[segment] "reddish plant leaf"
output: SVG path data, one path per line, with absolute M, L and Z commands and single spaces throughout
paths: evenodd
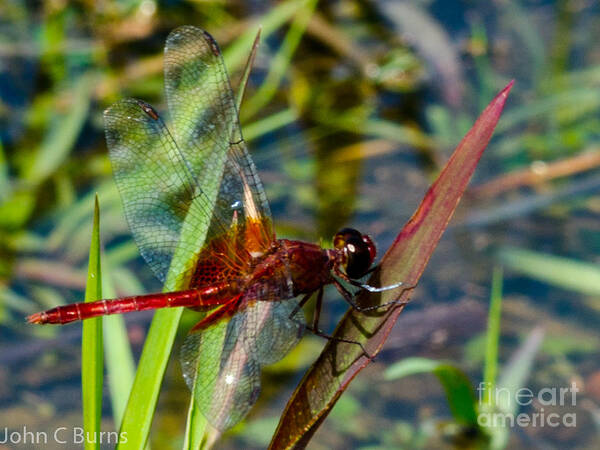
M 513 84 L 512 80 L 486 108 L 461 142 L 434 183 L 427 192 L 420 206 L 402 230 L 384 256 L 378 270 L 374 272 L 369 281 L 369 285 L 378 286 L 390 285 L 400 280 L 410 286 L 416 285 L 443 232 L 447 226 L 499 119 L 508 94 Z M 320 356 L 308 371 L 288 402 L 270 446 L 271 449 L 301 448 L 306 446 L 312 436 L 351 381 L 370 361 L 358 345 L 335 341 L 329 341 Z M 349 309 L 338 325 L 333 336 L 362 343 L 371 355 L 375 355 L 380 351 L 403 307 L 399 305 L 388 311 L 382 310 L 366 313 Z M 398 299 L 408 301 L 411 291 L 399 289 L 377 293 L 362 291 L 355 301 L 362 306 L 378 305 Z

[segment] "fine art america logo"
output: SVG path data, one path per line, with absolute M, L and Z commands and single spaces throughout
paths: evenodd
M 33 431 L 24 426 L 20 429 L 0 428 L 0 444 L 27 445 L 40 445 L 52 443 L 63 444 L 67 445 L 72 444 L 96 443 L 99 444 L 110 444 L 114 445 L 127 443 L 127 432 L 100 432 L 93 434 L 85 431 L 80 427 L 66 428 L 68 427 L 59 427 L 54 430 L 49 432 L 43 431 Z
M 560 387 L 542 388 L 536 393 L 527 388 L 522 388 L 513 392 L 506 388 L 500 388 L 490 389 L 490 384 L 481 382 L 477 388 L 480 411 L 478 417 L 479 425 L 489 427 L 576 427 L 576 412 L 566 412 L 560 413 L 560 407 L 576 407 L 576 395 L 579 390 L 573 381 L 570 387 Z M 535 412 L 518 412 L 521 407 L 535 407 Z M 492 410 L 485 405 L 496 404 L 497 408 Z M 489 396 L 495 400 L 490 402 Z

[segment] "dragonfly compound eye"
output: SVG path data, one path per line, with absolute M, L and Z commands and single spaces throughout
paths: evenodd
M 335 249 L 343 249 L 347 241 L 352 238 L 361 239 L 362 236 L 360 232 L 354 229 L 350 228 L 342 228 L 334 237 L 333 242 Z
M 376 256 L 376 251 L 374 243 L 367 235 L 363 235 L 355 229 L 345 228 L 336 234 L 334 238 L 334 247 L 339 250 L 343 250 L 344 258 L 342 263 L 347 275 L 351 278 L 360 278 L 367 272 Z

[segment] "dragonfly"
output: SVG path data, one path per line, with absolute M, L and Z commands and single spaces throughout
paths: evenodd
M 276 238 L 267 198 L 242 136 L 235 99 L 219 47 L 208 32 L 192 26 L 183 26 L 172 31 L 167 39 L 164 54 L 165 92 L 172 123 L 171 131 L 154 108 L 142 100 L 128 98 L 115 103 L 104 112 L 106 139 L 115 180 L 121 196 L 126 219 L 141 254 L 160 281 L 179 287 L 173 291 L 59 306 L 27 317 L 32 324 L 63 324 L 106 315 L 172 307 L 185 307 L 204 312 L 204 317 L 193 327 L 183 343 L 180 358 L 184 377 L 201 412 L 214 427 L 220 430 L 228 429 L 245 417 L 259 396 L 261 367 L 279 361 L 296 345 L 306 330 L 326 338 L 361 344 L 327 335 L 318 326 L 324 287 L 332 283 L 353 308 L 363 311 L 381 307 L 361 308 L 343 282 L 376 292 L 399 287 L 403 283 L 377 288 L 359 282 L 370 271 L 376 256 L 376 247 L 369 236 L 351 228 L 343 228 L 333 237 L 333 248 L 326 249 L 308 242 Z M 300 310 L 315 292 L 317 299 L 312 324 L 307 324 Z M 215 367 L 206 367 L 206 361 L 216 361 Z M 177 274 L 175 280 L 168 279 L 171 273 Z

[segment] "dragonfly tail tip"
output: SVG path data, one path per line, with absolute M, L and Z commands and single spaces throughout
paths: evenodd
M 43 312 L 39 313 L 37 313 L 30 315 L 26 317 L 26 321 L 31 324 L 42 324 L 46 322 L 46 314 Z

